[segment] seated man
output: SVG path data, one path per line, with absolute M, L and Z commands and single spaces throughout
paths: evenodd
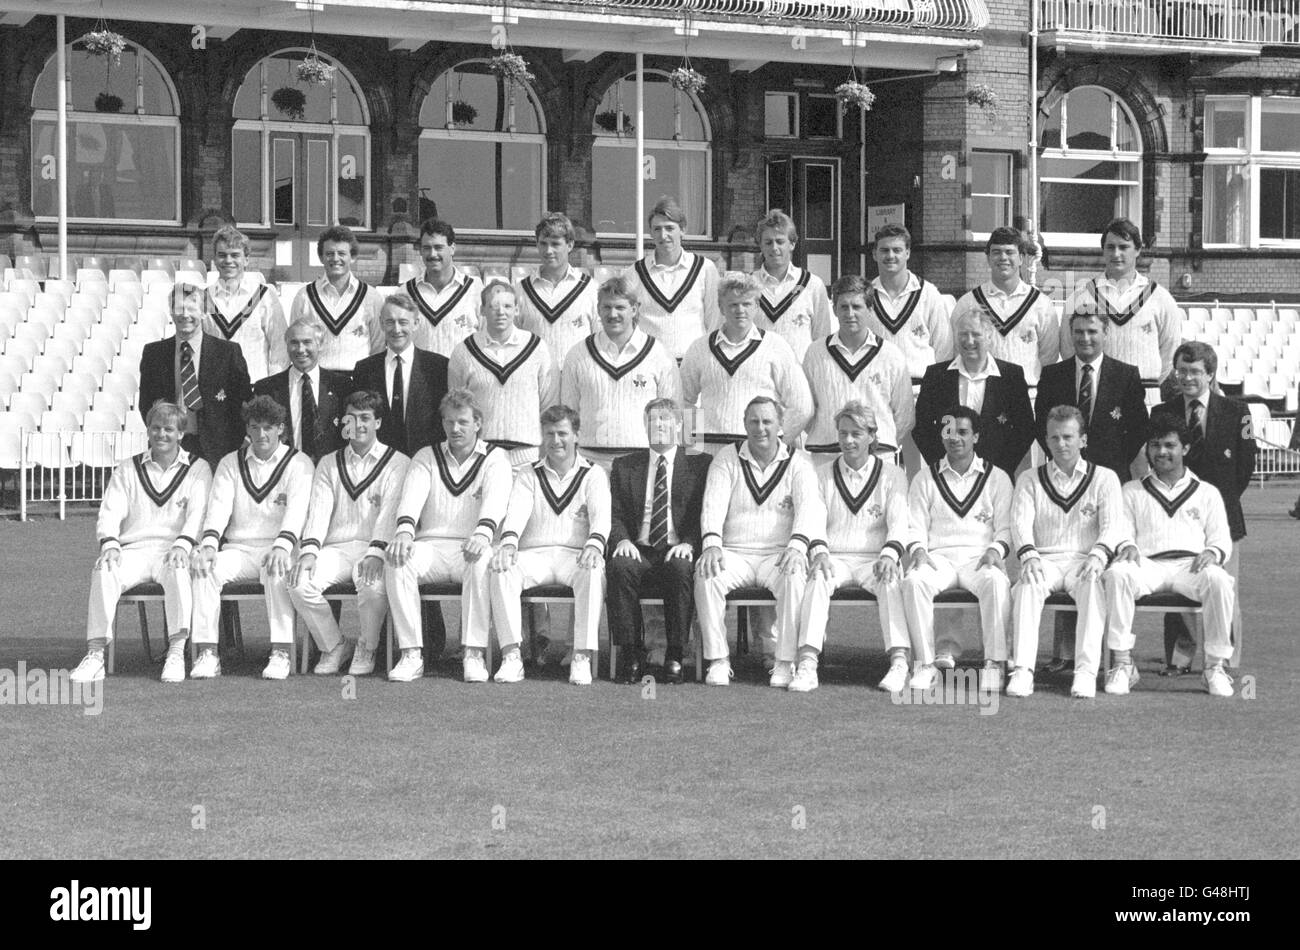
M 323 457 L 316 470 L 298 558 L 288 577 L 289 595 L 322 653 L 314 672 L 319 675 L 335 675 L 351 654 L 350 675 L 366 675 L 374 671 L 374 654 L 389 606 L 383 584 L 385 540 L 380 527 L 398 501 L 409 460 L 401 453 L 377 440 L 386 401 L 380 393 L 362 390 L 347 396 L 341 425 L 350 438 L 347 446 Z M 355 584 L 361 626 L 359 640 L 344 639 L 323 591 L 350 580 Z
M 975 593 L 979 603 L 985 664 L 978 681 L 981 691 L 1000 691 L 1010 609 L 1010 587 L 1004 561 L 1010 552 L 1011 481 L 1004 471 L 974 454 L 980 431 L 980 414 L 967 406 L 953 406 L 942 416 L 945 457 L 918 472 L 909 489 L 912 569 L 902 581 L 903 601 L 916 660 L 910 687 L 926 691 L 934 684 L 937 669 L 954 669 L 960 645 L 942 642 L 936 656 L 934 637 L 934 598 L 942 591 L 961 589 Z
M 645 404 L 644 421 L 649 447 L 614 459 L 611 473 L 612 509 L 610 541 L 613 551 L 607 565 L 608 590 L 606 596 L 610 633 L 619 645 L 629 647 L 615 677 L 625 683 L 639 683 L 645 651 L 645 631 L 639 596 L 645 581 L 657 582 L 663 592 L 667 646 L 664 659 L 664 679 L 669 682 L 681 682 L 683 645 L 688 638 L 694 609 L 692 593 L 694 564 L 700 543 L 700 515 L 706 478 L 712 456 L 687 452 L 679 447 L 682 425 L 681 410 L 672 399 L 657 398 Z
M 489 679 L 485 659 L 490 627 L 488 572 L 493 538 L 504 517 L 511 486 L 511 471 L 506 452 L 491 446 L 480 438 L 484 415 L 469 390 L 453 390 L 441 399 L 441 419 L 446 442 L 420 449 L 409 466 L 396 511 L 395 531 L 388 552 L 387 588 L 395 635 L 403 656 L 390 674 L 390 680 L 404 682 L 420 678 L 424 671 L 420 617 L 419 586 L 424 583 L 461 582 L 463 681 L 481 684 Z M 498 681 L 512 681 L 509 669 Z
M 817 489 L 816 475 L 806 452 L 790 450 L 783 441 L 783 406 L 768 396 L 756 396 L 742 413 L 748 438 L 739 447 L 728 445 L 717 454 L 707 476 L 701 519 L 703 549 L 696 575 L 695 594 L 708 669 L 706 684 L 726 687 L 733 675 L 728 656 L 725 622 L 726 593 L 745 586 L 762 586 L 776 597 L 775 643 L 763 650 L 776 656 L 769 685 L 786 689 L 793 680 L 798 634 L 798 620 L 807 579 L 807 545 L 825 519 Z M 772 628 L 762 623 L 759 635 L 771 639 Z
M 1216 487 L 1197 479 L 1184 465 L 1191 438 L 1182 417 L 1159 410 L 1152 415 L 1148 429 L 1147 456 L 1153 471 L 1140 481 L 1131 481 L 1122 487 L 1126 535 L 1130 540 L 1121 545 L 1116 560 L 1102 577 L 1107 597 L 1107 645 L 1113 652 L 1113 665 L 1107 674 L 1105 692 L 1125 696 L 1140 679 L 1131 655 L 1135 640 L 1132 630 L 1136 599 L 1150 594 L 1172 592 L 1201 602 L 1204 610 L 1206 668 L 1202 680 L 1211 696 L 1232 697 L 1234 683 L 1224 667 L 1232 655 L 1231 628 L 1236 584 L 1222 565 L 1230 558 L 1232 546 L 1229 524 L 1222 498 Z
M 1020 579 L 1013 592 L 1014 639 L 1013 670 L 1006 691 L 1008 696 L 1025 697 L 1033 693 L 1033 671 L 1037 655 L 1041 616 L 1048 595 L 1066 590 L 1077 605 L 1079 621 L 1074 636 L 1075 671 L 1070 695 L 1079 698 L 1094 697 L 1104 623 L 1101 575 L 1124 535 L 1120 482 L 1112 469 L 1081 459 L 1088 440 L 1083 415 L 1074 405 L 1052 407 L 1046 421 L 1046 441 L 1052 460 L 1020 474 L 1013 493 L 1011 533 L 1021 564 Z
M 577 685 L 591 685 L 593 655 L 598 649 L 598 628 L 605 587 L 604 552 L 610 528 L 610 492 L 607 474 L 577 453 L 580 421 L 576 411 L 558 404 L 543 411 L 540 418 L 543 457 L 517 468 L 498 547 L 491 563 L 490 593 L 503 659 L 496 678 L 500 682 L 516 682 L 524 677 L 519 648 L 521 640 L 521 597 L 523 589 L 544 584 L 563 584 L 573 589 L 575 605 L 573 652 L 569 681 Z
M 104 650 L 113 635 L 113 620 L 122 591 L 150 580 L 163 586 L 169 645 L 161 680 L 166 683 L 182 682 L 185 677 L 184 646 L 189 634 L 192 601 L 188 559 L 203 517 L 212 475 L 206 463 L 179 448 L 186 410 L 173 403 L 157 402 L 146 412 L 150 450 L 118 465 L 105 489 L 96 525 L 101 550 L 92 575 L 86 631 L 88 653 L 69 678 L 74 682 L 102 681 L 105 671 Z
M 818 660 L 824 641 L 832 593 L 843 586 L 860 586 L 877 596 L 880 627 L 892 665 L 878 688 L 895 693 L 905 688 L 908 677 L 909 638 L 901 595 L 901 559 L 910 536 L 906 476 L 900 467 L 874 455 L 877 426 L 873 411 L 856 400 L 843 406 L 834 417 L 841 453 L 817 467 L 818 484 L 826 515 L 825 531 L 818 531 L 812 546 L 811 575 L 802 608 L 799 644 L 799 663 L 789 690 L 803 693 L 818 688 Z
M 293 641 L 293 608 L 285 581 L 307 512 L 314 470 L 309 457 L 282 442 L 286 418 L 285 408 L 268 396 L 256 396 L 242 408 L 249 445 L 225 456 L 216 468 L 201 541 L 191 558 L 194 587 L 193 638 L 199 651 L 190 674 L 194 678 L 211 678 L 221 674 L 217 651 L 221 590 L 229 582 L 259 581 L 263 585 L 270 630 L 272 653 L 262 677 L 283 680 L 290 672 L 289 648 Z

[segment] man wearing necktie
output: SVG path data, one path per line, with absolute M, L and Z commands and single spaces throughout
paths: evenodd
M 299 318 L 286 330 L 284 339 L 290 362 L 288 369 L 257 381 L 253 386 L 254 395 L 268 395 L 288 411 L 288 420 L 284 434 L 285 442 L 307 455 L 316 463 L 325 456 L 343 447 L 346 442 L 342 435 L 340 422 L 344 401 L 353 389 L 350 373 L 319 367 L 319 357 L 324 331 L 312 318 Z

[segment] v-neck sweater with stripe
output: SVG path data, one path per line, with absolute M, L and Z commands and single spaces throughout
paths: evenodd
M 1125 527 L 1129 540 L 1136 545 L 1142 556 L 1152 558 L 1163 556 L 1196 556 L 1209 547 L 1221 552 L 1223 562 L 1231 556 L 1232 542 L 1221 494 L 1215 487 L 1192 476 L 1176 496 L 1171 497 L 1154 484 L 1156 476 L 1150 473 L 1145 478 L 1128 482 L 1122 487 Z
M 777 553 L 788 546 L 805 551 L 825 524 L 825 516 L 811 457 L 800 449 L 792 452 L 759 474 L 750 461 L 741 457 L 736 446 L 728 445 L 719 452 L 709 468 L 701 514 L 703 548 L 722 546 L 747 554 L 768 555 Z
M 307 455 L 282 445 L 287 457 L 281 456 L 282 470 L 277 467 L 267 481 L 257 486 L 261 497 L 254 497 L 245 483 L 240 464 L 241 455 L 252 450 L 242 448 L 223 457 L 215 473 L 204 523 L 202 545 L 215 548 L 223 535 L 228 543 L 257 547 L 272 545 L 291 552 L 300 540 L 310 500 L 314 466 Z
M 991 547 L 998 547 L 1005 559 L 1011 552 L 1010 531 L 1012 488 L 1010 478 L 998 467 L 985 462 L 986 479 L 978 497 L 971 498 L 972 485 L 965 486 L 966 492 L 958 501 L 958 511 L 945 497 L 935 480 L 947 476 L 937 472 L 937 465 L 924 467 L 914 477 L 909 489 L 909 518 L 914 540 L 908 549 L 918 544 L 958 565 L 980 558 Z
M 446 458 L 444 442 L 418 450 L 408 467 L 396 514 L 395 532 L 408 531 L 418 540 L 449 540 L 464 541 L 475 533 L 491 544 L 504 518 L 511 488 L 512 473 L 507 452 L 480 442 L 478 447 L 488 449 L 485 453 L 475 452 L 454 474 Z
M 1096 553 L 1107 564 L 1126 537 L 1120 483 L 1114 472 L 1106 467 L 1084 462 L 1078 463 L 1086 472 L 1066 497 L 1052 478 L 1054 463 L 1049 462 L 1022 472 L 1016 480 L 1012 506 L 1012 542 L 1018 557 L 1022 560 L 1036 553 L 1043 555 Z M 1045 478 L 1052 485 L 1050 491 L 1044 483 Z
M 372 545 L 366 553 L 381 556 L 389 539 L 379 533 L 380 523 L 387 511 L 396 507 L 410 459 L 401 452 L 386 450 L 359 484 L 352 484 L 342 476 L 346 473 L 346 462 L 339 458 L 352 450 L 346 447 L 325 455 L 318 464 L 313 480 L 308 514 L 302 532 L 301 553 L 314 553 L 322 546 L 362 541 Z
M 833 555 L 863 555 L 881 554 L 901 559 L 910 538 L 906 474 L 897 465 L 878 458 L 869 459 L 869 473 L 855 495 L 841 469 L 841 455 L 816 463 L 817 482 L 826 514 L 825 530 L 818 533 L 818 538 Z
M 561 485 L 556 485 L 541 459 L 518 466 L 515 471 L 508 507 L 501 533 L 501 543 L 514 543 L 521 549 L 548 546 L 561 546 L 579 550 L 586 546 L 594 546 L 603 557 L 608 540 L 611 522 L 611 498 L 608 477 L 603 469 L 580 457 L 574 465 L 578 470 Z
M 102 550 L 141 543 L 176 543 L 188 551 L 196 544 L 203 520 L 212 478 L 211 470 L 203 459 L 189 456 L 188 468 L 173 470 L 165 483 L 146 486 L 141 482 L 141 470 L 151 454 L 147 451 L 139 456 L 122 462 L 115 468 L 104 493 L 97 519 L 96 531 Z
M 638 352 L 624 355 L 624 362 L 617 366 L 611 365 L 609 354 L 600 344 L 608 339 L 602 333 L 591 336 L 571 349 L 565 359 L 561 379 L 560 401 L 580 412 L 582 445 L 594 448 L 640 448 L 648 445 L 644 422 L 644 406 L 655 398 L 669 398 L 680 402 L 681 384 L 676 360 L 662 343 L 647 335 Z

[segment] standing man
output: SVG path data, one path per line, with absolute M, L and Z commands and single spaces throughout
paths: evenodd
M 285 433 L 286 442 L 318 463 L 322 457 L 339 449 L 345 444 L 340 423 L 344 401 L 352 388 L 351 373 L 319 367 L 319 354 L 326 330 L 316 320 L 308 317 L 299 319 L 285 331 L 284 342 L 291 363 L 287 369 L 257 381 L 253 388 L 254 395 L 268 395 L 288 411 Z
M 718 310 L 718 270 L 711 260 L 683 249 L 682 242 L 687 222 L 686 215 L 673 197 L 662 196 L 650 211 L 648 222 L 655 250 L 624 271 L 624 276 L 636 282 L 639 295 L 643 301 L 642 316 L 645 331 L 666 345 L 674 358 L 681 359 L 691 344 L 722 323 Z
M 204 332 L 238 344 L 242 350 L 252 380 L 258 380 L 282 371 L 289 362 L 284 345 L 287 323 L 276 289 L 247 274 L 249 243 L 248 238 L 230 224 L 218 230 L 213 238 L 214 258 L 218 276 L 216 283 L 208 289 L 203 326 Z
M 586 422 L 589 444 L 584 444 L 583 455 L 607 468 L 617 456 L 642 449 L 647 433 L 643 420 L 645 405 L 654 400 L 677 401 L 682 387 L 676 361 L 664 345 L 639 329 L 639 301 L 634 283 L 621 274 L 602 283 L 598 297 L 601 329 L 568 352 L 561 374 L 560 402 L 575 409 Z
M 1044 367 L 1054 364 L 1059 358 L 1061 327 L 1052 299 L 1021 279 L 1021 269 L 1027 243 L 1019 231 L 1008 227 L 994 229 L 986 244 L 986 255 L 990 270 L 990 279 L 961 297 L 953 312 L 953 324 L 965 314 L 977 310 L 988 312 L 994 332 L 990 338 L 990 351 L 994 357 L 1022 366 L 1028 386 L 1036 385 Z
M 356 391 L 346 399 L 345 421 L 351 435 L 347 446 L 325 456 L 316 469 L 298 558 L 286 581 L 292 603 L 304 621 L 322 655 L 313 672 L 319 675 L 335 675 L 351 655 L 348 675 L 367 675 L 374 670 L 374 655 L 388 608 L 384 584 L 385 541 L 379 528 L 386 519 L 391 524 L 409 461 L 403 454 L 377 440 L 384 409 L 384 397 L 373 391 Z M 359 638 L 344 638 L 324 594 L 329 587 L 350 581 L 355 585 L 360 621 Z
M 1068 318 L 1079 312 L 1106 314 L 1111 328 L 1104 341 L 1105 356 L 1137 366 L 1146 388 L 1156 387 L 1172 372 L 1174 352 L 1181 341 L 1181 312 L 1169 292 L 1137 271 L 1137 263 L 1142 243 L 1140 230 L 1129 220 L 1119 217 L 1108 224 L 1101 238 L 1104 272 L 1080 285 L 1067 301 L 1064 311 Z M 1061 354 L 1063 358 L 1073 354 L 1073 340 L 1068 319 L 1062 325 Z
M 569 262 L 575 243 L 575 229 L 566 214 L 549 211 L 535 227 L 536 244 L 540 262 L 535 274 L 522 279 L 515 290 L 519 306 L 518 323 L 520 328 L 536 334 L 545 342 L 558 366 L 563 366 L 569 351 L 600 329 L 600 322 L 597 313 L 597 288 L 590 276 L 572 267 Z
M 793 681 L 801 606 L 807 582 L 809 545 L 825 518 L 813 468 L 807 453 L 790 449 L 782 439 L 783 407 L 770 396 L 755 396 L 744 409 L 745 441 L 739 448 L 728 444 L 718 453 L 708 472 L 701 516 L 703 550 L 696 573 L 695 594 L 708 669 L 706 684 L 726 687 L 732 678 L 725 624 L 726 593 L 744 586 L 762 586 L 776 597 L 775 626 L 758 625 L 764 643 L 762 652 L 775 660 L 769 684 L 784 689 Z
M 868 326 L 867 284 L 855 274 L 838 278 L 831 287 L 839 332 L 813 341 L 803 357 L 803 368 L 811 390 L 815 408 L 808 432 L 806 449 L 811 453 L 834 454 L 841 451 L 836 420 L 839 410 L 849 402 L 860 402 L 869 409 L 876 428 L 872 441 L 872 452 L 891 459 L 911 433 L 915 418 L 914 398 L 906 359 L 897 346 L 876 336 Z
M 349 371 L 362 359 L 381 350 L 385 341 L 380 320 L 383 297 L 371 286 L 354 276 L 352 269 L 360 249 L 360 243 L 348 227 L 335 225 L 319 235 L 316 247 L 324 275 L 300 289 L 291 306 L 290 324 L 304 317 L 311 317 L 321 323 L 325 330 L 319 362 L 326 369 Z
M 435 218 L 423 222 L 419 239 L 419 251 L 425 265 L 424 276 L 407 281 L 403 288 L 418 309 L 421 319 L 417 321 L 416 345 L 449 358 L 457 345 L 479 327 L 478 310 L 482 285 L 478 278 L 455 267 L 456 235 L 451 223 Z
M 798 666 L 789 690 L 803 693 L 818 688 L 817 670 L 828 624 L 831 597 L 840 587 L 859 586 L 877 597 L 879 622 L 891 666 L 878 687 L 894 694 L 904 689 L 908 679 L 909 637 L 901 592 L 902 560 L 910 535 L 906 476 L 893 462 L 873 455 L 877 423 L 871 409 L 861 402 L 848 402 L 834 416 L 841 454 L 817 465 L 818 484 L 826 516 L 825 530 L 818 532 L 812 546 L 810 578 L 801 613 Z
M 875 334 L 898 345 L 906 358 L 913 383 L 918 385 L 930 364 L 950 359 L 953 351 L 951 322 L 946 306 L 934 284 L 919 277 L 908 269 L 911 241 L 910 233 L 902 224 L 888 224 L 875 233 L 872 251 L 879 273 L 871 282 L 871 292 L 867 301 L 870 311 L 867 322 Z
M 801 360 L 811 343 L 825 339 L 835 332 L 835 325 L 826 288 L 820 277 L 794 265 L 792 259 L 798 240 L 797 231 L 791 218 L 779 209 L 772 209 L 755 227 L 754 238 L 760 249 L 763 265 L 753 273 L 763 291 L 759 299 L 760 314 L 756 322 L 764 329 L 778 333 L 789 343 L 797 358 Z
M 174 336 L 146 344 L 142 353 L 140 367 L 141 388 L 137 403 L 144 418 L 156 401 L 172 402 L 187 409 L 180 420 L 185 427 L 180 446 L 192 456 L 200 457 L 215 467 L 222 457 L 242 444 L 245 430 L 240 418 L 240 408 L 251 396 L 251 386 L 242 351 L 238 345 L 202 332 L 204 288 L 179 282 L 171 295 L 172 318 L 177 332 Z
M 607 563 L 606 604 L 611 635 L 625 651 L 615 675 L 619 682 L 639 684 L 645 658 L 644 622 L 638 598 L 647 580 L 663 593 L 667 646 L 664 659 L 664 679 L 671 683 L 681 683 L 683 647 L 689 635 L 694 606 L 692 594 L 694 566 L 701 542 L 700 521 L 706 477 L 712 458 L 706 454 L 688 453 L 679 446 L 682 426 L 680 409 L 671 398 L 658 397 L 645 404 L 644 427 L 649 448 L 613 459 L 611 478 L 612 512 L 609 545 L 613 552 Z
M 150 450 L 120 464 L 114 471 L 103 495 L 96 526 L 101 551 L 92 574 L 86 630 L 87 654 L 70 676 L 72 682 L 91 682 L 104 679 L 104 651 L 113 636 L 113 624 L 120 593 L 140 583 L 151 581 L 163 586 L 169 644 L 162 674 L 162 683 L 182 682 L 185 678 L 184 646 L 189 634 L 192 600 L 189 560 L 203 517 L 212 476 L 207 464 L 179 447 L 185 410 L 174 403 L 158 402 L 147 411 Z
M 575 604 L 570 684 L 591 685 L 594 654 L 598 651 L 599 621 L 605 586 L 604 552 L 610 529 L 610 487 L 605 471 L 577 453 L 580 419 L 570 407 L 555 404 L 540 414 L 542 458 L 517 468 L 497 551 L 491 563 L 490 593 L 504 661 L 496 676 L 498 682 L 516 682 L 524 678 L 519 646 L 521 639 L 521 596 L 524 589 L 542 584 L 563 584 L 573 589 Z

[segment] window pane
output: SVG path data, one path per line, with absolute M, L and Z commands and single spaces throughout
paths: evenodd
M 662 195 L 674 195 L 687 215 L 687 233 L 703 233 L 707 225 L 707 152 L 666 148 L 646 148 L 647 163 L 653 175 L 642 184 L 647 210 Z M 593 173 L 592 204 L 595 230 L 606 233 L 632 233 L 635 229 L 635 193 L 629 185 L 635 181 L 635 149 L 630 147 L 598 147 L 593 149 Z
M 329 195 L 332 183 L 329 171 L 329 142 L 318 139 L 309 139 L 306 143 L 306 223 L 310 226 L 328 226 L 331 222 L 329 216 Z
M 1295 240 L 1300 239 L 1300 170 L 1282 169 L 1261 169 L 1259 177 L 1260 183 L 1260 237 L 1266 239 Z
M 261 135 L 257 130 L 237 129 L 232 132 L 232 196 L 233 212 L 237 222 L 248 223 L 262 223 L 261 195 L 262 191 L 261 172 L 262 168 Z
M 513 99 L 514 131 L 532 134 L 540 132 L 541 126 L 537 111 L 526 91 L 515 88 L 507 94 L 505 81 L 490 72 L 486 62 L 464 62 L 438 76 L 422 106 L 420 119 L 421 127 L 442 129 L 448 127 L 447 102 L 449 92 L 453 106 L 452 125 L 456 128 L 483 131 L 507 131 L 511 117 L 511 103 Z
M 338 180 L 338 207 L 337 216 L 340 224 L 355 227 L 368 227 L 368 218 L 366 199 L 366 190 L 368 159 L 368 139 L 359 135 L 339 135 Z
M 177 129 L 172 126 L 147 126 L 107 121 L 70 123 L 69 131 L 69 210 L 72 217 L 126 220 L 174 221 L 176 217 Z M 38 216 L 57 215 L 57 199 L 53 178 L 46 178 L 44 168 L 54 169 L 54 122 L 33 119 L 33 209 Z
M 1261 125 L 1260 136 L 1262 151 L 1279 151 L 1300 152 L 1300 99 L 1265 99 L 1262 103 Z
M 146 114 L 163 115 L 176 115 L 176 109 L 164 75 L 158 66 L 148 57 L 141 57 L 144 110 Z
M 1206 101 L 1205 112 L 1205 144 L 1207 148 L 1226 148 L 1243 149 L 1248 146 L 1245 139 L 1246 111 L 1246 104 L 1244 100 L 1221 101 Z
M 1137 188 L 1133 186 L 1045 182 L 1041 184 L 1040 219 L 1040 231 L 1093 234 L 1100 234 L 1108 222 L 1117 217 L 1132 217 L 1130 206 L 1136 207 Z
M 1140 137 L 1136 127 L 1119 103 L 1115 99 L 1115 148 L 1121 151 L 1135 152 L 1141 150 Z
M 343 71 L 337 70 L 331 84 L 319 85 L 300 82 L 295 69 L 308 56 L 304 50 L 278 52 L 265 60 L 268 98 L 268 119 L 278 121 L 299 121 L 323 123 L 332 121 L 331 98 L 337 93 L 337 121 L 343 124 L 365 125 L 364 110 L 359 95 Z M 234 110 L 234 118 L 259 119 L 260 113 L 261 61 L 247 73 L 237 94 Z M 279 106 L 269 100 L 280 90 L 298 92 L 303 96 L 302 115 L 298 115 L 295 106 L 283 102 Z M 323 56 L 322 61 L 337 65 L 335 61 Z
M 1041 145 L 1045 148 L 1059 148 L 1061 144 L 1061 119 L 1063 106 L 1066 98 L 1062 97 L 1057 103 L 1044 123 L 1040 138 Z
M 531 230 L 542 212 L 543 196 L 542 165 L 542 145 L 535 142 L 499 142 L 436 138 L 423 138 L 419 146 L 419 181 L 421 209 L 436 207 L 438 216 L 455 222 L 458 228 L 481 230 Z
M 771 137 L 792 137 L 796 135 L 797 125 L 797 95 L 792 93 L 776 92 L 766 92 L 765 97 L 765 122 L 764 135 Z
M 273 222 L 277 224 L 292 224 L 295 219 L 294 211 L 295 179 L 295 142 L 291 139 L 272 139 L 273 215 Z
M 1204 242 L 1208 244 L 1246 244 L 1249 236 L 1248 221 L 1249 199 L 1248 182 L 1244 173 L 1245 167 L 1238 165 L 1205 165 L 1204 170 Z
M 1067 147 L 1073 149 L 1098 149 L 1109 150 L 1111 146 L 1111 97 L 1104 91 L 1095 87 L 1083 87 L 1072 90 L 1068 95 L 1067 122 Z
M 992 195 L 977 195 L 972 197 L 972 209 L 971 230 L 975 232 L 990 232 L 999 227 L 1008 226 L 1010 222 L 1011 198 Z
M 808 164 L 804 167 L 805 189 L 805 218 L 802 229 L 804 237 L 811 240 L 833 240 L 835 236 L 834 215 L 834 192 L 835 170 L 832 166 Z
M 809 95 L 807 100 L 808 106 L 807 126 L 806 133 L 808 137 L 839 137 L 838 123 L 839 107 L 839 101 L 832 96 Z
M 78 44 L 74 44 L 68 58 L 68 63 L 71 80 L 72 103 L 71 108 L 78 111 L 119 111 L 123 113 L 134 113 L 136 105 L 136 72 L 138 52 L 134 46 L 128 46 L 121 55 L 120 64 L 114 65 L 109 58 L 88 55 Z M 101 95 L 118 97 L 122 103 L 120 109 L 97 108 L 96 99 Z M 48 70 L 52 81 L 57 78 L 53 59 Z M 50 108 L 57 108 L 55 96 L 51 96 Z
M 1011 194 L 1011 177 L 1012 163 L 1011 156 L 1003 153 L 973 152 L 971 157 L 972 189 L 973 193 L 1007 195 Z
M 767 202 L 766 207 L 770 209 L 790 209 L 790 162 L 784 159 L 770 162 L 767 167 Z
M 705 141 L 704 124 L 690 95 L 683 93 L 679 98 L 663 74 L 647 72 L 644 77 L 645 138 L 669 140 L 675 136 L 675 109 L 680 101 L 681 141 Z M 611 135 L 611 129 L 600 123 L 599 117 L 606 113 L 616 112 L 618 108 L 628 117 L 624 123 L 624 135 L 633 132 L 636 109 L 636 83 L 633 75 L 611 85 L 606 91 L 596 111 L 597 120 L 593 125 L 593 133 L 600 135 Z
M 1040 161 L 1039 178 L 1063 178 L 1086 180 L 1113 181 L 1117 180 L 1138 181 L 1140 173 L 1140 165 L 1137 161 L 1124 162 L 1084 159 L 1045 158 Z

